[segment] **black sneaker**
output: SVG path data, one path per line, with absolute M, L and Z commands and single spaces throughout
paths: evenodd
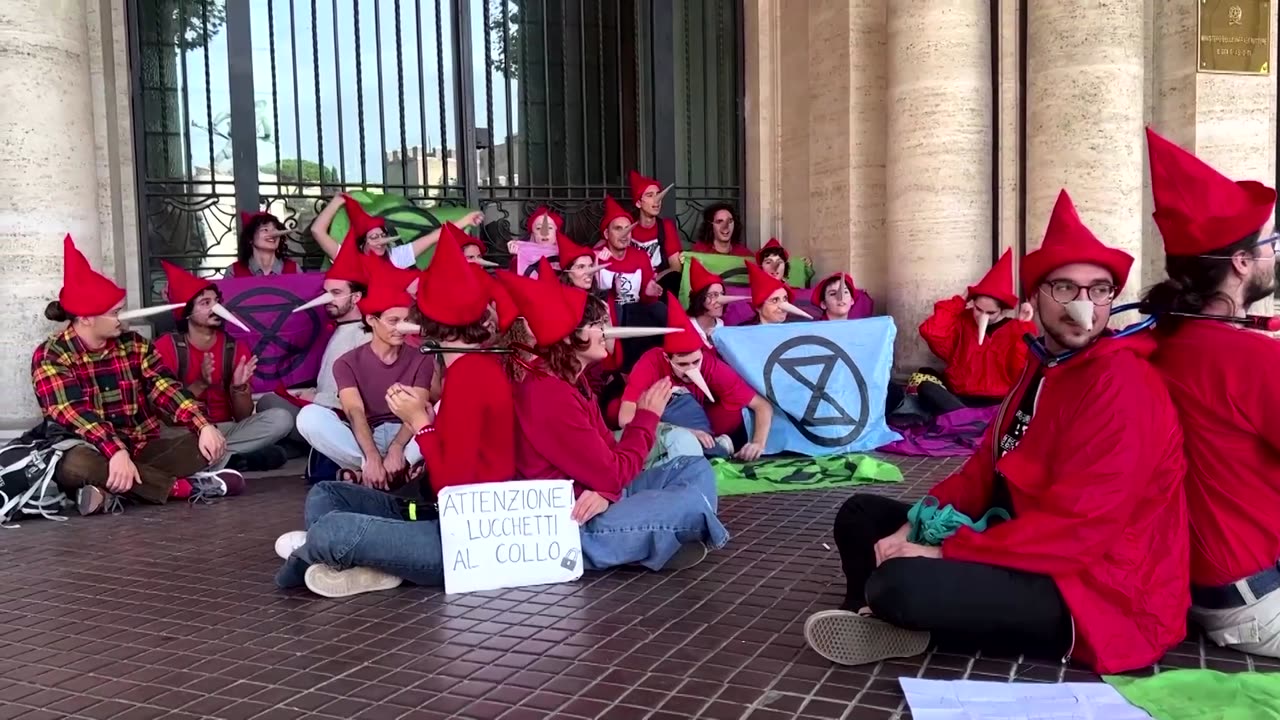
M 274 470 L 283 466 L 289 459 L 288 454 L 284 449 L 276 445 L 272 445 L 250 453 L 237 453 L 230 456 L 227 465 L 228 469 L 240 472 L 257 472 Z

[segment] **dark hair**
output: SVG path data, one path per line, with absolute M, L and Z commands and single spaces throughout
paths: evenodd
M 740 245 L 742 241 L 742 227 L 735 209 L 733 205 L 727 202 L 717 202 L 708 206 L 703 210 L 701 223 L 696 234 L 696 242 L 709 245 L 713 243 L 714 233 L 714 227 L 713 222 L 716 214 L 721 211 L 728 211 L 734 219 L 734 228 L 730 239 L 732 245 Z
M 685 312 L 692 318 L 699 317 L 708 313 L 706 305 L 710 287 L 709 286 L 695 292 L 690 293 L 688 305 Z
M 355 281 L 346 281 L 349 287 L 349 292 L 354 293 L 358 292 L 363 295 L 367 295 L 368 289 L 366 285 Z
M 1167 256 L 1165 264 L 1167 279 L 1148 289 L 1142 299 L 1146 312 L 1154 314 L 1176 312 L 1200 314 L 1208 304 L 1216 300 L 1227 302 L 1233 314 L 1236 310 L 1234 299 L 1222 292 L 1221 287 L 1232 271 L 1232 257 L 1241 251 L 1252 257 L 1257 257 L 1260 229 L 1219 250 L 1209 253 L 1213 256 Z M 1158 327 L 1167 330 L 1177 327 L 1182 320 L 1175 314 L 1159 319 Z
M 571 383 L 575 382 L 582 369 L 578 364 L 577 353 L 587 349 L 589 342 L 579 339 L 576 335 L 576 331 L 590 325 L 606 321 L 609 317 L 608 309 L 603 300 L 589 296 L 582 318 L 568 338 L 568 342 L 557 342 L 543 349 L 542 355 L 550 372 L 554 375 Z
M 764 260 L 772 256 L 776 256 L 783 259 L 784 264 L 783 279 L 790 277 L 790 262 L 784 249 L 775 247 L 763 250 L 759 255 L 759 260 L 762 267 Z
M 493 334 L 488 323 L 489 316 L 487 312 L 479 321 L 465 326 L 456 326 L 440 323 L 427 317 L 419 312 L 419 322 L 422 338 L 443 342 L 460 342 L 475 345 L 483 344 L 492 338 Z
M 237 254 L 238 261 L 246 266 L 253 252 L 252 241 L 259 227 L 266 224 L 272 225 L 275 230 L 285 230 L 285 226 L 274 216 L 266 214 L 261 214 L 253 217 L 241 230 L 238 241 Z M 276 250 L 276 258 L 284 258 L 287 254 L 287 244 L 282 236 Z
M 844 275 L 834 275 L 826 280 L 826 281 L 820 284 L 819 289 L 818 297 L 820 301 L 825 301 L 825 296 L 829 287 L 837 282 L 844 283 Z M 852 288 L 850 287 L 850 291 L 852 292 Z
M 78 317 L 66 310 L 58 300 L 54 300 L 47 305 L 44 311 L 44 316 L 49 320 L 55 322 L 73 322 Z

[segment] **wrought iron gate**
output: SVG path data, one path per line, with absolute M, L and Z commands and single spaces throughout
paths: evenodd
M 211 273 L 235 260 L 238 209 L 270 209 L 292 226 L 305 227 L 336 191 L 363 188 L 406 196 L 417 206 L 458 205 L 486 210 L 486 239 L 496 254 L 521 233 L 527 213 L 545 203 L 566 215 L 569 234 L 586 244 L 594 232 L 605 192 L 626 198 L 625 175 L 631 167 L 676 185 L 676 202 L 665 203 L 689 238 L 703 206 L 716 200 L 740 201 L 742 163 L 742 0 L 128 0 L 136 160 L 145 277 L 157 278 L 160 258 Z M 288 249 L 312 268 L 323 260 L 305 234 Z

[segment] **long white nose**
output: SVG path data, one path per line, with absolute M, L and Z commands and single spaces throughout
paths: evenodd
M 122 321 L 127 321 L 164 313 L 185 307 L 185 303 L 173 303 L 156 306 L 125 310 L 120 312 L 117 317 Z
M 494 268 L 498 267 L 498 264 L 480 257 L 471 258 L 470 262 L 484 268 Z
M 750 299 L 748 296 L 740 295 L 722 295 L 719 299 L 722 304 L 726 304 L 741 301 L 746 301 Z
M 611 326 L 603 329 L 603 334 L 605 338 L 625 339 L 658 336 L 675 333 L 684 331 L 682 329 L 662 327 L 615 327 Z
M 421 335 L 421 327 L 417 324 L 406 322 L 396 323 L 395 330 L 404 335 Z
M 211 308 L 211 312 L 226 321 L 235 325 L 246 332 L 252 332 L 250 328 L 241 321 L 241 320 L 219 303 L 215 303 Z
M 686 372 L 687 379 L 695 385 L 706 396 L 708 403 L 714 403 L 715 400 L 699 368 L 695 368 Z
M 978 317 L 977 321 L 978 331 L 978 345 L 980 346 L 984 343 L 988 327 L 991 317 L 984 313 Z
M 316 307 L 328 304 L 330 303 L 331 297 L 329 293 L 325 293 L 299 306 L 290 312 L 293 313 L 303 312 Z
M 1087 332 L 1093 330 L 1093 321 L 1094 305 L 1091 301 L 1085 300 L 1074 300 L 1067 303 L 1065 307 L 1069 316 Z
M 789 302 L 783 301 L 780 305 L 784 311 L 793 316 L 804 318 L 810 320 L 814 319 L 811 315 Z

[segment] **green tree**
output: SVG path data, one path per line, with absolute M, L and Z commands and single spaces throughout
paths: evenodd
M 512 80 L 519 79 L 519 60 L 522 50 L 520 28 L 523 0 L 488 0 L 488 25 L 490 32 L 490 44 L 489 63 L 490 69 Z
M 271 163 L 263 164 L 260 168 L 261 172 L 275 175 L 280 183 L 286 183 L 298 185 L 336 185 L 338 181 L 338 173 L 335 168 L 321 165 L 314 161 L 290 158 Z

